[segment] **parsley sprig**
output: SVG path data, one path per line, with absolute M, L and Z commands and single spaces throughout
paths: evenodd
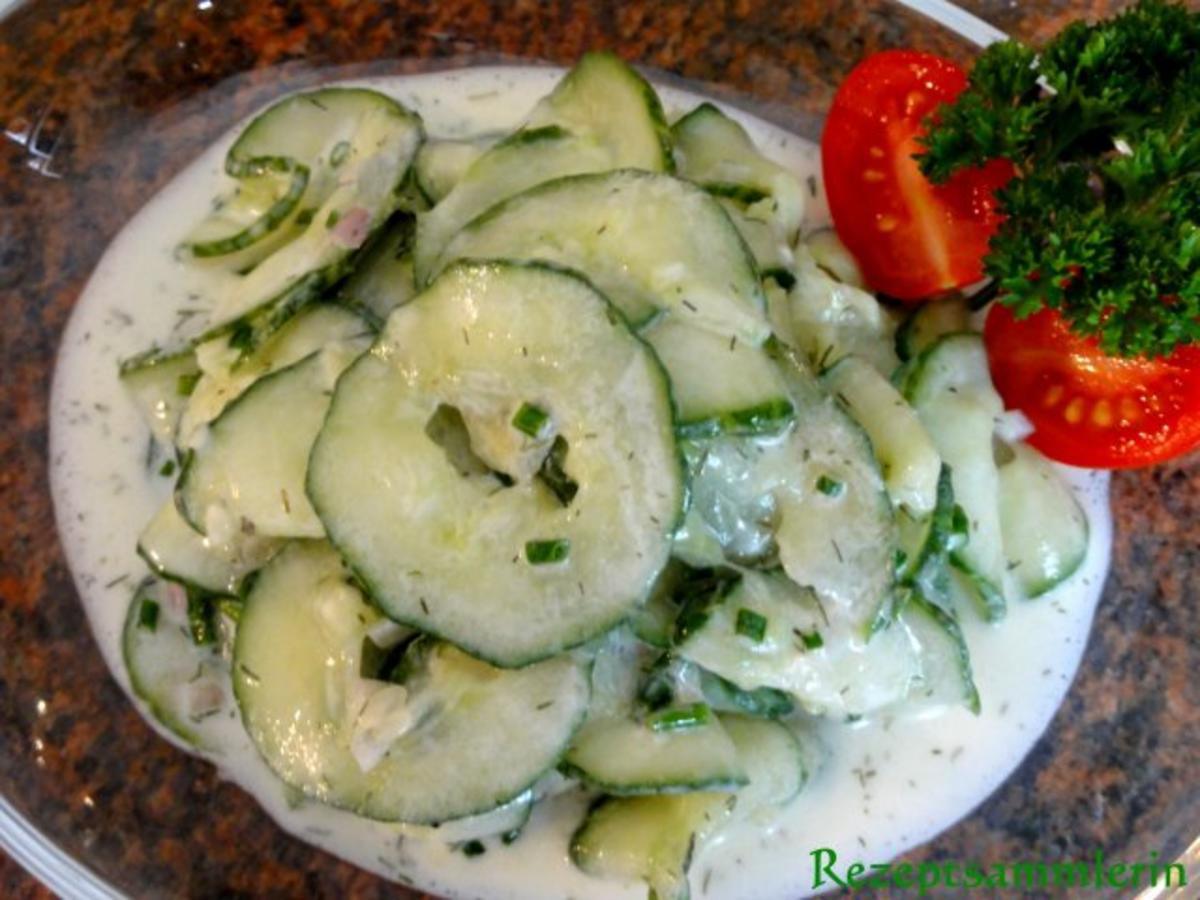
M 1200 14 L 1160 0 L 1143 0 L 1127 12 L 1097 24 L 1073 23 L 1039 51 L 1010 40 L 990 46 L 976 61 L 966 90 L 932 120 L 918 160 L 925 175 L 940 183 L 958 171 L 997 158 L 1010 159 L 1019 175 L 996 195 L 1006 219 L 992 240 L 984 265 L 1002 301 L 1022 317 L 1047 306 L 1060 311 L 1078 334 L 1098 336 L 1105 352 L 1122 355 L 1165 355 L 1181 345 L 1200 342 Z

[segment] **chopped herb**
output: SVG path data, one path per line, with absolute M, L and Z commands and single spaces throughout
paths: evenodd
M 521 432 L 535 439 L 543 437 L 550 420 L 549 414 L 536 405 L 524 402 L 514 415 L 511 421 L 512 426 Z
M 536 476 L 555 496 L 564 507 L 569 506 L 577 494 L 580 485 L 566 473 L 565 463 L 569 447 L 567 441 L 559 434 L 555 439 Z
M 822 474 L 817 480 L 816 487 L 818 491 L 826 496 L 835 498 L 841 496 L 845 489 L 845 483 Z
M 466 857 L 471 858 L 483 855 L 486 851 L 485 845 L 479 840 L 470 840 L 461 845 L 461 851 Z
M 331 167 L 336 168 L 340 167 L 346 160 L 349 156 L 352 148 L 348 141 L 343 140 L 335 144 L 331 151 L 329 160 Z
M 727 598 L 742 580 L 741 572 L 724 566 L 698 569 L 685 569 L 672 598 L 681 609 L 675 623 L 675 643 L 682 643 L 691 635 L 700 630 L 706 625 L 713 609 Z
M 160 607 L 159 603 L 151 599 L 143 599 L 138 612 L 138 627 L 152 632 L 156 631 L 157 626 L 160 614 Z
M 158 474 L 163 477 L 171 477 L 174 473 L 176 469 L 176 464 L 174 460 L 167 459 L 158 470 Z
M 737 610 L 735 630 L 737 634 L 746 637 L 755 642 L 761 642 L 765 637 L 768 624 L 768 619 L 759 613 L 744 607 Z
M 711 718 L 711 709 L 706 703 L 696 703 L 688 706 L 670 709 L 655 714 L 647 720 L 651 729 L 656 732 L 667 732 L 690 729 L 701 726 L 709 722 Z
M 315 215 L 316 210 L 312 208 L 305 208 L 296 215 L 295 223 L 299 226 L 306 226 L 311 223 Z
M 184 397 L 191 396 L 201 376 L 199 372 L 194 373 L 187 373 L 179 375 L 176 384 L 176 391 L 179 396 Z
M 824 644 L 823 639 L 819 631 L 805 632 L 798 629 L 792 629 L 795 635 L 806 650 L 813 650 L 821 648 Z
M 570 543 L 568 539 L 558 538 L 554 539 L 529 541 L 525 543 L 525 555 L 528 562 L 532 565 L 543 565 L 560 563 L 568 558 L 570 551 Z
M 331 211 L 327 217 L 325 224 L 326 229 L 333 229 L 339 223 L 341 216 L 340 211 L 335 209 Z

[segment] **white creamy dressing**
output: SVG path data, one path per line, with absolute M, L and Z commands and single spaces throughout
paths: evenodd
M 812 891 L 812 850 L 834 848 L 841 873 L 851 861 L 883 862 L 927 840 L 960 819 L 993 792 L 1033 746 L 1062 700 L 1079 662 L 1108 565 L 1111 531 L 1106 474 L 1068 469 L 1065 474 L 1088 515 L 1092 539 L 1082 572 L 1045 598 L 1011 605 L 1008 617 L 994 628 L 967 614 L 963 621 L 984 710 L 977 718 L 962 708 L 925 721 L 881 719 L 852 725 L 829 721 L 819 727 L 827 752 L 825 765 L 773 828 L 739 825 L 699 854 L 691 870 L 694 896 L 717 898 L 794 898 Z M 80 299 L 64 335 L 51 400 L 52 491 L 62 540 L 93 630 L 110 669 L 128 691 L 119 638 L 131 590 L 147 571 L 135 552 L 136 536 L 169 492 L 170 481 L 147 465 L 148 431 L 117 380 L 117 362 L 177 333 L 216 288 L 215 275 L 176 260 L 174 247 L 227 185 L 220 168 L 235 127 L 154 197 L 114 240 Z M 380 875 L 457 897 L 522 898 L 645 898 L 645 886 L 596 880 L 575 870 L 567 858 L 567 840 L 585 808 L 574 792 L 538 804 L 524 834 L 509 848 L 491 840 L 486 854 L 471 859 L 450 848 L 431 831 L 377 823 L 299 800 L 266 768 L 241 726 L 231 697 L 219 719 L 203 723 L 214 747 L 203 752 L 230 779 L 249 791 L 284 828 L 305 840 Z M 392 95 L 421 115 L 432 138 L 510 130 L 561 75 L 561 70 L 505 67 L 379 79 L 363 83 Z M 816 186 L 820 155 L 814 145 L 734 109 L 726 109 L 745 126 L 762 150 Z M 669 112 L 684 111 L 702 98 L 665 87 L 659 91 Z M 807 213 L 810 226 L 826 224 L 828 213 L 819 187 Z

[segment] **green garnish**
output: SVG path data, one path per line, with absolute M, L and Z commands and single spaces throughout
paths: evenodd
M 348 141 L 343 140 L 335 144 L 330 153 L 330 164 L 333 169 L 341 166 L 349 156 L 352 147 Z
M 158 474 L 163 477 L 169 477 L 173 475 L 176 468 L 175 460 L 167 459 L 158 470 Z
M 205 645 L 214 643 L 216 639 L 216 634 L 211 597 L 190 588 L 187 591 L 187 614 L 190 636 L 195 645 Z
M 201 376 L 200 372 L 182 374 L 178 376 L 176 384 L 176 391 L 179 396 L 184 397 L 191 396 Z
M 476 857 L 482 855 L 486 852 L 486 846 L 478 839 L 465 842 L 461 846 L 461 852 L 468 858 Z
M 566 473 L 565 464 L 569 447 L 567 442 L 560 434 L 555 439 L 536 476 L 555 496 L 563 506 L 569 506 L 578 492 L 579 484 Z
M 703 703 L 696 703 L 688 706 L 663 711 L 652 716 L 647 720 L 652 730 L 658 732 L 665 732 L 689 729 L 703 725 L 711 720 L 711 712 L 710 707 Z
M 532 540 L 525 544 L 525 555 L 528 562 L 533 565 L 555 564 L 566 560 L 569 555 L 571 545 L 569 539 Z
M 339 223 L 341 216 L 340 211 L 335 209 L 328 214 L 325 224 L 326 229 L 332 229 Z
M 316 210 L 312 208 L 306 208 L 297 213 L 295 221 L 296 225 L 301 226 L 306 226 L 311 223 L 316 212 Z
M 806 650 L 814 650 L 823 647 L 824 643 L 823 639 L 819 631 L 803 632 L 797 630 L 796 635 L 803 645 Z
M 737 612 L 735 630 L 737 634 L 746 637 L 755 642 L 761 642 L 765 636 L 768 623 L 768 619 L 762 615 L 747 608 L 739 608 Z
M 686 569 L 672 597 L 680 608 L 675 624 L 673 639 L 675 643 L 682 643 L 692 634 L 703 628 L 708 621 L 713 609 L 727 598 L 742 580 L 741 572 L 724 566 L 699 569 Z
M 845 488 L 844 482 L 829 477 L 822 474 L 817 480 L 816 485 L 817 490 L 824 495 L 835 498 L 840 496 L 843 492 Z
M 139 607 L 138 616 L 138 627 L 152 632 L 156 631 L 160 613 L 160 606 L 158 602 L 150 599 L 144 599 Z
M 526 402 L 522 404 L 512 418 L 511 423 L 514 428 L 530 437 L 537 439 L 543 437 L 550 418 L 549 414 L 537 406 Z
M 1004 221 L 992 239 L 984 267 L 1001 301 L 1022 318 L 1046 307 L 1058 310 L 1078 334 L 1097 336 L 1108 354 L 1158 356 L 1200 340 L 1200 14 L 1157 0 L 1143 0 L 1123 14 L 1095 24 L 1073 23 L 1039 50 L 1009 40 L 991 46 L 976 60 L 967 88 L 953 103 L 940 108 L 924 141 L 927 150 L 917 157 L 925 175 L 941 183 L 960 170 L 1002 157 L 1014 163 L 1018 176 L 996 194 Z

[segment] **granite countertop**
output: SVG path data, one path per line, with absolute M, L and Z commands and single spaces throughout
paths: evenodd
M 912 45 L 966 59 L 970 51 L 935 25 L 877 0 L 779 3 L 738 0 L 727 5 L 689 0 L 525 0 L 509 3 L 469 0 L 411 3 L 190 0 L 35 0 L 0 23 L 0 209 L 0 356 L 7 368 L 0 382 L 0 661 L 0 790 L 74 854 L 156 896 L 396 896 L 399 890 L 283 836 L 244 795 L 155 737 L 114 686 L 90 643 L 54 533 L 46 485 L 46 402 L 53 351 L 71 305 L 112 234 L 170 174 L 239 116 L 278 92 L 312 83 L 310 61 L 348 76 L 422 68 L 421 58 L 451 62 L 524 55 L 568 63 L 588 48 L 611 47 L 660 71 L 722 85 L 716 92 L 754 92 L 761 113 L 783 125 L 812 135 L 840 77 L 862 55 L 884 46 Z M 1026 858 L 1033 847 L 1045 860 L 1081 858 L 1100 845 L 1175 855 L 1195 836 L 1200 772 L 1200 607 L 1188 589 L 1200 582 L 1200 454 L 1161 467 L 1114 476 L 1115 563 L 1080 674 L 1063 708 L 1018 772 L 969 819 L 909 858 Z M 1126 4 L 1104 0 L 968 0 L 961 5 L 1022 39 L 1047 37 L 1072 18 L 1104 15 Z M 50 894 L 0 853 L 0 897 L 41 900 Z M 194 833 L 188 810 L 222 808 L 221 819 Z M 149 823 L 156 836 L 129 847 L 119 837 Z M 97 762 L 127 759 L 119 773 Z

